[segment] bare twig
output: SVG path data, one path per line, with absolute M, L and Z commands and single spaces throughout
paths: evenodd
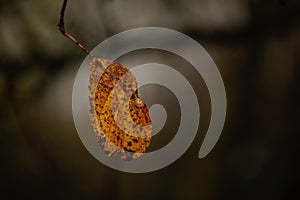
M 87 54 L 91 56 L 91 57 L 95 57 L 90 53 L 91 52 L 87 49 L 72 36 L 65 31 L 64 20 L 64 15 L 67 3 L 67 0 L 64 0 L 63 3 L 60 14 L 60 19 L 58 25 L 58 27 L 61 33 L 73 42 L 81 49 Z

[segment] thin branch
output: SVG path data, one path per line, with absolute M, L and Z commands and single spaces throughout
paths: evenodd
M 63 3 L 60 14 L 60 19 L 58 25 L 58 27 L 61 33 L 69 39 L 74 43 L 87 54 L 89 55 L 93 58 L 95 57 L 90 53 L 91 52 L 87 49 L 72 36 L 65 31 L 64 20 L 64 15 L 67 3 L 67 0 L 64 0 Z

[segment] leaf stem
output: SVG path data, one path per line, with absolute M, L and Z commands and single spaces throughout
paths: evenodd
M 71 35 L 69 34 L 65 31 L 64 20 L 64 15 L 67 3 L 67 0 L 64 0 L 63 3 L 60 14 L 60 18 L 59 20 L 58 27 L 60 31 L 63 35 L 69 39 L 74 43 L 82 50 L 87 54 L 93 58 L 95 57 L 95 56 L 91 54 L 89 50 L 87 49 L 80 43 Z

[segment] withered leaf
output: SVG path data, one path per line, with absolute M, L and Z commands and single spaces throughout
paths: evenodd
M 118 63 L 97 58 L 93 58 L 93 60 L 90 64 L 89 69 L 90 74 L 89 89 L 90 117 L 93 129 L 100 145 L 108 156 L 116 155 L 125 160 L 135 159 L 142 155 L 150 145 L 152 129 L 151 120 L 146 106 L 143 101 L 139 98 L 137 91 L 137 84 L 135 78 L 127 68 Z

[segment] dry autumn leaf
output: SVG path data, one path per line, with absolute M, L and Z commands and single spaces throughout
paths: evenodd
M 127 68 L 115 62 L 110 62 L 106 60 L 97 58 L 71 35 L 65 31 L 64 20 L 64 15 L 67 3 L 67 0 L 64 0 L 62 5 L 58 27 L 62 34 L 69 39 L 93 59 L 90 65 L 89 98 L 90 106 L 90 117 L 93 129 L 100 145 L 108 156 L 118 155 L 125 160 L 134 159 L 140 157 L 146 150 L 150 144 L 152 132 L 152 126 L 150 117 L 146 106 L 138 96 L 137 91 L 137 86 L 135 78 Z
M 146 150 L 150 144 L 152 128 L 151 120 L 146 106 L 143 101 L 139 98 L 137 91 L 137 84 L 135 79 L 131 72 L 125 67 L 117 63 L 97 58 L 93 58 L 93 60 L 90 64 L 89 72 L 90 72 L 89 92 L 90 112 L 90 117 L 93 128 L 100 145 L 108 156 L 117 155 L 126 160 L 134 159 L 140 157 Z

